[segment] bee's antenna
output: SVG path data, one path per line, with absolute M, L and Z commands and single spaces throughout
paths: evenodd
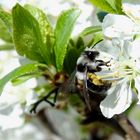
M 94 44 L 91 48 L 93 48 L 99 43 L 104 40 L 102 39 L 100 40 Z

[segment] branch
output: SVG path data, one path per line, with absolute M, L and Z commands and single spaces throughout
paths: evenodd
M 99 107 L 100 103 L 104 98 L 106 96 L 101 96 L 98 94 L 93 94 L 89 92 L 90 97 L 90 101 L 89 101 L 91 108 L 92 111 L 87 111 L 88 109 L 88 107 L 86 107 L 85 112 L 86 119 L 82 121 L 82 124 L 88 124 L 94 122 L 101 122 L 107 125 L 108 125 L 114 129 L 116 129 L 114 130 L 124 138 L 127 140 L 140 140 L 140 135 L 139 133 L 133 125 L 128 119 L 127 117 L 122 114 L 114 116 L 114 117 L 110 119 L 106 118 L 103 116 Z
M 93 110 L 91 113 L 87 114 L 86 119 L 82 120 L 81 123 L 81 124 L 85 124 L 83 125 L 88 124 L 95 122 L 99 122 L 111 127 L 112 128 L 120 135 L 125 138 L 126 136 L 126 132 L 118 122 L 115 118 L 111 118 L 111 119 L 106 118 L 101 114 L 100 110 Z
M 140 138 L 140 134 L 133 125 L 128 119 L 125 115 L 121 114 L 119 115 L 117 115 L 116 118 L 118 121 L 118 122 L 120 125 L 125 131 L 127 135 L 126 134 L 126 139 L 135 140 L 139 140 Z

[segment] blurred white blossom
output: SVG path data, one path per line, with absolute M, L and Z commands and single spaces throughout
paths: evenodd
M 24 139 L 29 140 L 51 140 L 49 139 L 54 140 L 61 140 L 60 138 L 54 135 L 53 135 L 48 131 L 46 131 L 46 127 L 45 129 L 41 123 L 40 123 L 38 119 L 35 119 L 35 120 L 29 123 L 26 123 L 25 125 L 18 128 L 12 129 L 8 130 L 10 129 L 4 131 L 0 131 L 0 140 L 26 140 Z
M 24 122 L 24 117 L 22 116 L 24 112 L 24 110 L 21 105 L 24 103 L 26 106 L 26 104 L 28 105 L 33 103 L 33 92 L 32 87 L 33 89 L 36 85 L 36 81 L 35 79 L 31 79 L 26 82 L 20 85 L 15 87 L 9 82 L 5 87 L 0 98 L 0 128 L 4 129 L 3 130 L 7 129 L 21 126 Z M 5 52 L 1 51 L 0 54 L 0 77 L 2 77 L 6 74 L 20 65 L 16 52 L 14 51 Z
M 4 131 L 8 129 L 15 128 L 22 126 L 24 124 L 24 120 L 22 116 L 23 112 L 22 107 L 21 109 L 20 105 L 16 104 L 16 105 L 4 107 L 4 105 L 1 109 L 0 107 L 0 128 Z
M 40 0 L 42 1 L 36 0 L 13 0 L 9 2 L 9 0 L 1 0 L 0 3 L 2 6 L 3 7 L 7 9 L 12 9 L 12 8 L 16 3 L 20 3 L 22 5 L 26 4 L 30 4 L 39 8 L 43 10 L 46 14 L 51 16 L 51 20 L 57 21 L 56 20 L 57 18 L 60 13 L 64 10 L 68 10 L 68 9 L 76 7 L 80 9 L 81 11 L 80 17 L 77 19 L 76 24 L 73 31 L 72 35 L 75 36 L 87 27 L 91 26 L 92 24 L 92 18 L 93 6 L 90 4 L 85 0 L 68 0 Z
M 137 23 L 140 24 L 140 5 L 136 4 L 135 5 L 127 3 L 123 3 L 122 8 L 126 15 L 127 15 L 133 20 Z

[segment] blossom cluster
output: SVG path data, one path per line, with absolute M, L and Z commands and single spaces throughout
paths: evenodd
M 140 12 L 139 14 L 140 9 L 140 5 L 134 5 L 126 3 L 124 3 L 122 7 L 123 11 L 126 15 L 108 14 L 107 14 L 104 18 L 102 25 L 102 31 L 104 36 L 104 40 L 100 43 L 98 43 L 95 47 L 98 51 L 106 53 L 111 58 L 110 61 L 110 66 L 108 69 L 104 69 L 100 72 L 96 73 L 98 75 L 103 79 L 109 81 L 111 81 L 112 85 L 110 89 L 107 91 L 107 95 L 105 99 L 101 102 L 100 107 L 101 110 L 104 116 L 110 118 L 115 114 L 119 114 L 123 112 L 130 107 L 134 98 L 138 100 L 137 104 L 140 104 Z

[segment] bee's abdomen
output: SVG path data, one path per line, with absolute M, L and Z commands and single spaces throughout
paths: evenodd
M 102 94 L 100 93 L 106 93 L 107 90 L 111 87 L 111 83 L 107 83 L 103 85 L 96 85 L 89 80 L 87 80 L 87 84 L 88 90 L 89 88 L 91 92 L 96 93 Z
M 101 93 L 105 92 L 111 87 L 111 83 L 108 82 L 101 79 L 100 77 L 93 73 L 88 73 L 87 76 L 88 77 L 87 82 L 87 86 L 89 90 L 90 88 L 90 91 L 97 92 L 97 93 Z

